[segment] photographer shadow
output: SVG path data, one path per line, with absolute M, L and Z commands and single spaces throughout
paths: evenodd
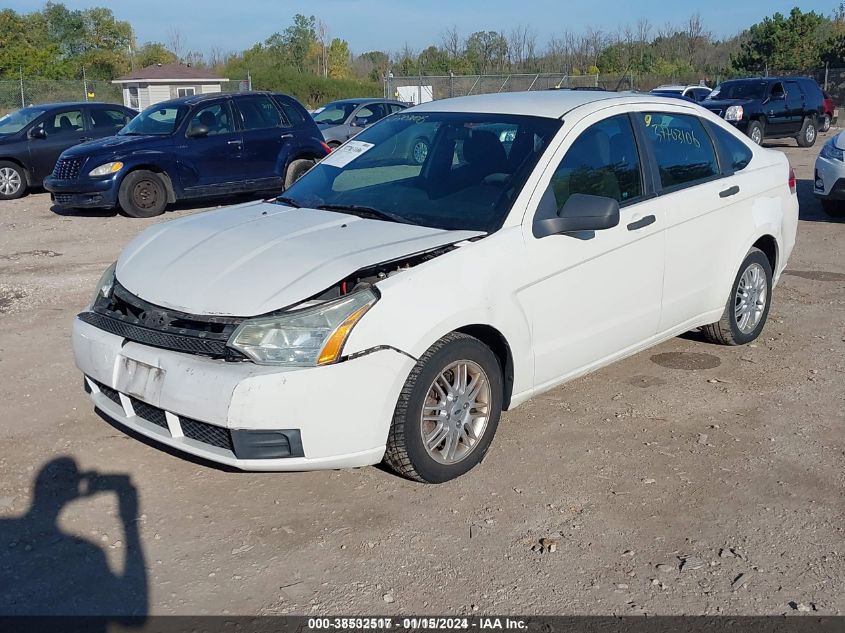
M 146 568 L 138 527 L 138 494 L 129 476 L 80 472 L 75 461 L 69 457 L 59 457 L 45 464 L 35 478 L 32 505 L 26 514 L 16 518 L 0 518 L 0 617 L 26 615 L 100 616 L 86 630 L 105 629 L 111 621 L 135 627 L 143 624 L 148 610 L 148 588 Z M 72 501 L 102 493 L 112 493 L 117 496 L 123 536 L 120 548 L 124 555 L 122 571 L 117 574 L 110 569 L 106 552 L 97 544 L 62 530 L 57 523 L 63 508 Z

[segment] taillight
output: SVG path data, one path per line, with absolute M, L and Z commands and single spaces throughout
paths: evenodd
M 789 178 L 788 183 L 791 194 L 795 194 L 797 190 L 797 184 L 794 169 L 790 166 L 789 173 Z
M 320 142 L 321 146 L 323 147 L 326 152 L 327 155 L 331 153 L 332 152 L 332 148 L 327 144 L 324 142 Z

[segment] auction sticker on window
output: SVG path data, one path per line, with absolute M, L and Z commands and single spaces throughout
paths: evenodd
M 334 151 L 321 161 L 321 164 L 342 168 L 374 147 L 374 144 L 361 141 L 352 140 L 346 143 Z

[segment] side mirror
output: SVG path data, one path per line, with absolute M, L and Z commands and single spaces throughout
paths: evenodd
M 199 123 L 198 125 L 193 125 L 188 129 L 187 136 L 189 138 L 199 138 L 206 137 L 210 131 L 208 127 Z
M 41 127 L 36 127 L 31 130 L 29 134 L 30 138 L 35 139 L 46 139 L 47 135 L 46 131 Z
M 544 195 L 538 208 L 533 227 L 534 236 L 540 238 L 559 234 L 602 230 L 618 226 L 620 217 L 618 201 L 612 198 L 577 193 L 570 196 L 561 210 L 557 212 L 554 192 L 551 185 Z M 554 216 L 549 212 L 554 210 Z

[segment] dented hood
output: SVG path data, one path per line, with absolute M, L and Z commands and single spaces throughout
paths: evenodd
M 153 304 L 189 313 L 206 315 L 255 316 L 293 305 L 317 294 L 362 268 L 481 235 L 478 231 L 453 231 L 361 218 L 336 212 L 303 208 L 298 209 L 265 202 L 258 202 L 195 215 L 151 227 L 140 234 L 123 251 L 117 263 L 116 275 L 119 282 L 132 293 Z

